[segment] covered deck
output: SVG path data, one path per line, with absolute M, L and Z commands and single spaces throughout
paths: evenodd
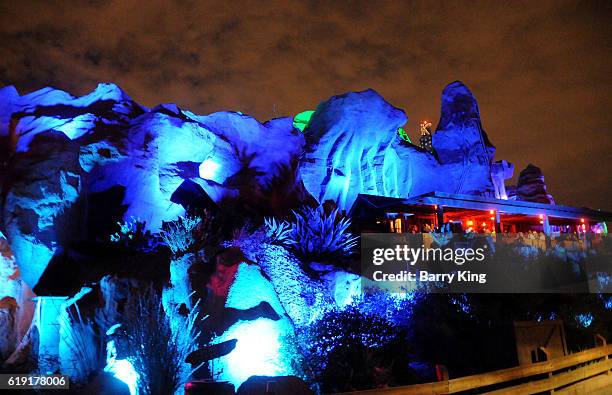
M 438 192 L 432 192 L 409 198 L 393 198 L 371 195 L 359 194 L 349 213 L 358 231 L 363 232 L 381 232 L 414 233 L 429 232 L 448 223 L 453 231 L 484 233 L 511 234 L 531 233 L 554 237 L 565 235 L 577 235 L 587 233 L 607 233 L 606 221 L 612 221 L 612 213 L 585 208 L 511 200 L 504 200 L 477 196 L 453 194 Z

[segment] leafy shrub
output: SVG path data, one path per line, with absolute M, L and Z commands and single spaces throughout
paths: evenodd
M 202 226 L 202 219 L 198 217 L 188 215 L 184 217 L 180 215 L 178 219 L 167 224 L 161 234 L 162 239 L 165 243 L 175 255 L 183 253 L 189 250 L 189 248 L 195 244 L 196 240 L 196 230 Z
M 62 331 L 61 335 L 70 353 L 72 369 L 71 380 L 83 384 L 95 373 L 101 371 L 104 366 L 104 339 L 96 329 L 97 322 L 95 322 L 82 316 L 79 308 L 76 304 L 60 315 L 61 325 Z
M 376 289 L 367 289 L 358 296 L 354 297 L 352 303 L 358 310 L 367 315 L 376 315 L 400 327 L 406 327 L 410 320 L 415 302 L 415 293 L 408 293 L 400 295 L 396 295 L 389 292 Z
M 276 219 L 272 217 L 273 218 L 265 218 L 264 223 L 266 230 L 266 236 L 275 244 L 287 245 L 291 244 L 291 237 L 292 229 L 290 224 L 286 221 L 276 221 Z
M 357 244 L 358 237 L 352 235 L 348 230 L 351 221 L 347 218 L 339 218 L 337 209 L 330 210 L 328 214 L 322 205 L 316 208 L 304 207 L 301 212 L 292 211 L 295 219 L 291 224 L 291 232 L 289 238 L 289 242 L 295 252 L 301 257 L 307 259 L 322 259 L 349 255 L 353 249 Z
M 198 319 L 197 304 L 185 318 L 176 311 L 166 312 L 163 307 L 161 298 L 155 290 L 150 288 L 138 297 L 131 296 L 126 305 L 125 318 L 121 328 L 125 338 L 124 342 L 126 350 L 127 358 L 132 364 L 139 376 L 138 387 L 143 394 L 171 394 L 178 390 L 198 367 L 194 368 L 185 363 L 187 356 L 197 348 L 197 344 L 200 333 L 196 328 Z
M 332 310 L 308 327 L 297 331 L 298 340 L 293 344 L 299 351 L 296 360 L 296 369 L 302 377 L 317 389 L 324 392 L 337 392 L 376 388 L 390 384 L 404 384 L 411 380 L 407 357 L 408 349 L 405 334 L 398 326 L 379 316 L 365 314 L 352 305 L 342 310 Z
M 135 217 L 131 217 L 127 220 L 122 222 L 117 222 L 119 229 L 118 231 L 110 236 L 110 241 L 123 247 L 140 251 L 148 251 L 152 250 L 155 244 L 152 235 L 146 228 L 146 222 Z

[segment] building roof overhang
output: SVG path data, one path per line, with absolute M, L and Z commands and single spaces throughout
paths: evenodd
M 433 206 L 439 206 L 453 208 L 485 211 L 492 210 L 498 211 L 502 214 L 545 215 L 551 217 L 569 219 L 587 219 L 600 222 L 607 221 L 612 221 L 612 213 L 599 210 L 560 205 L 556 205 L 533 202 L 512 200 L 506 200 L 470 195 L 456 194 L 435 191 L 408 198 L 395 198 L 363 194 L 359 194 L 351 211 L 359 204 L 364 204 L 376 210 L 382 210 L 404 206 L 424 205 Z

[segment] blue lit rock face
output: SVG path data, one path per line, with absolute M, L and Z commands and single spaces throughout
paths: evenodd
M 336 201 L 340 209 L 348 210 L 359 193 L 404 197 L 435 191 L 503 197 L 503 180 L 509 177 L 508 166 L 491 166 L 494 150 L 481 127 L 477 103 L 463 84 L 455 81 L 443 91 L 441 120 L 433 140 L 435 155 L 400 140 L 396 130 L 407 122 L 405 113 L 389 104 L 375 91 L 369 90 L 332 97 L 318 106 L 303 134 L 294 128 L 292 118 L 280 118 L 261 123 L 254 118 L 237 112 L 222 112 L 201 116 L 167 103 L 150 109 L 139 105 L 114 84 L 101 84 L 90 94 L 79 97 L 49 87 L 21 97 L 13 87 L 0 89 L 0 154 L 9 160 L 0 160 L 0 182 L 6 198 L 2 202 L 0 223 L 28 285 L 35 286 L 51 257 L 63 246 L 75 240 L 108 237 L 116 221 L 136 217 L 146 222 L 149 229 L 155 231 L 164 223 L 184 213 L 184 205 L 171 199 L 180 186 L 199 189 L 213 201 L 221 204 L 227 199 L 259 199 L 271 205 L 281 204 L 260 193 L 278 180 L 284 169 L 298 168 L 287 190 L 304 188 L 319 202 L 330 199 Z
M 446 87 L 443 92 L 440 123 L 433 138 L 433 146 L 437 156 L 408 143 L 402 142 L 397 134 L 397 129 L 408 121 L 404 112 L 390 105 L 379 94 L 372 90 L 336 96 L 319 105 L 305 131 L 307 138 L 306 152 L 300 163 L 300 175 L 308 191 L 320 202 L 330 199 L 335 201 L 341 209 L 350 209 L 358 193 L 397 197 L 406 197 L 434 191 L 497 197 L 502 197 L 503 193 L 496 191 L 492 180 L 509 178 L 506 169 L 494 170 L 498 176 L 492 177 L 492 161 L 495 149 L 489 141 L 481 125 L 477 102 L 467 87 L 460 82 L 454 82 Z M 497 189 L 503 190 L 503 181 Z
M 12 86 L 0 89 L 0 152 L 6 152 L 11 162 L 0 161 L 0 181 L 7 197 L 2 204 L 2 227 L 13 250 L 18 264 L 22 263 L 22 276 L 33 288 L 52 256 L 64 243 L 85 238 L 108 237 L 115 222 L 132 216 L 145 221 L 150 230 L 157 230 L 164 221 L 169 221 L 184 213 L 184 207 L 170 200 L 172 195 L 183 182 L 190 180 L 197 184 L 215 201 L 239 196 L 237 185 L 228 181 L 246 165 L 255 170 L 255 182 L 265 186 L 279 170 L 291 164 L 302 150 L 304 136 L 293 129 L 291 118 L 275 119 L 262 124 L 250 116 L 230 112 L 199 116 L 172 105 L 161 105 L 149 110 L 137 104 L 114 84 L 101 84 L 91 93 L 77 99 L 62 91 L 48 88 L 20 97 Z
M 94 128 L 99 129 L 104 129 L 108 132 L 110 127 L 117 126 L 122 127 L 126 126 L 130 119 L 146 110 L 131 99 L 120 88 L 113 84 L 99 84 L 97 88 L 89 94 L 77 98 L 65 92 L 51 88 L 46 88 L 20 97 L 13 87 L 6 87 L 0 90 L 0 136 L 6 136 L 10 134 L 11 120 L 17 122 L 13 133 L 17 135 L 16 150 L 20 152 L 25 152 L 34 136 L 44 131 L 55 130 L 62 132 L 70 139 L 76 139 L 88 133 L 92 133 Z
M 397 129 L 406 123 L 407 118 L 403 111 L 392 106 L 373 90 L 369 90 L 334 97 L 320 104 L 311 118 L 309 126 L 305 130 L 307 141 L 306 153 L 300 163 L 300 175 L 307 190 L 320 202 L 330 199 L 336 202 L 341 209 L 349 209 L 359 192 L 379 195 L 390 195 L 386 184 L 385 169 L 400 165 L 399 161 L 387 160 L 387 153 L 391 144 L 398 139 Z
M 441 163 L 451 163 L 462 162 L 466 160 L 473 161 L 481 154 L 491 159 L 495 151 L 482 128 L 477 102 L 469 90 L 463 83 L 456 81 L 446 86 L 442 94 L 442 103 L 440 120 L 433 138 L 433 144 Z
M 451 192 L 464 194 L 494 196 L 494 187 L 491 175 L 491 164 L 495 151 L 482 127 L 477 103 L 471 92 L 463 83 L 457 81 L 447 85 L 442 94 L 442 103 L 440 120 L 433 138 L 433 147 L 442 165 L 456 165 L 444 167 L 446 171 L 456 182 L 456 189 Z
M 0 231 L 0 350 L 0 360 L 7 362 L 7 360 L 16 349 L 29 328 L 34 314 L 34 303 L 31 299 L 35 296 L 22 279 L 13 254 L 4 235 Z
M 251 320 L 240 320 L 232 325 L 220 336 L 214 340 L 215 343 L 237 339 L 236 346 L 230 353 L 215 360 L 210 365 L 213 375 L 217 376 L 219 380 L 231 382 L 237 389 L 245 380 L 254 375 L 263 375 L 276 376 L 289 375 L 293 373 L 290 363 L 290 357 L 283 358 L 281 349 L 284 337 L 291 335 L 294 330 L 287 316 L 281 316 L 278 320 L 262 317 Z M 254 308 L 262 302 L 268 303 L 279 316 L 284 312 L 278 297 L 272 284 L 264 276 L 258 266 L 241 263 L 238 267 L 234 280 L 230 288 L 225 307 L 242 310 Z
M 28 153 L 17 153 L 11 166 L 7 172 L 7 179 L 10 186 L 7 190 L 2 209 L 3 224 L 10 245 L 20 269 L 21 276 L 29 286 L 34 286 L 58 247 L 61 241 L 78 239 L 82 230 L 80 218 L 85 218 L 79 198 L 83 189 L 83 178 L 84 172 L 79 165 L 79 145 L 69 140 L 63 133 L 47 131 L 34 136 Z

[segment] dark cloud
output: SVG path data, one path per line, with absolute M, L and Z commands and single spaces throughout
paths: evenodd
M 611 142 L 612 37 L 609 20 L 612 15 L 611 1 L 572 1 L 504 2 L 464 1 L 442 2 L 420 1 L 240 1 L 101 1 L 0 2 L 0 85 L 15 84 L 22 93 L 52 85 L 78 95 L 90 91 L 100 81 L 114 81 L 141 103 L 149 106 L 171 101 L 198 113 L 230 109 L 251 113 L 262 120 L 281 114 L 290 115 L 312 107 L 329 96 L 353 90 L 376 89 L 391 103 L 405 110 L 410 119 L 406 127 L 415 138 L 420 119 L 438 120 L 440 92 L 451 81 L 462 80 L 472 89 L 480 104 L 484 127 L 498 149 L 498 156 L 517 164 L 517 172 L 531 162 L 543 168 L 552 194 L 562 203 L 612 209 L 609 170 Z

